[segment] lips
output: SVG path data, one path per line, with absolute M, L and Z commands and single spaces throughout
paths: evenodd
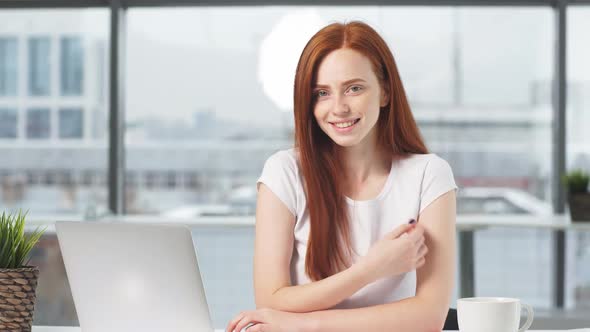
M 354 119 L 346 121 L 341 121 L 334 123 L 330 122 L 330 124 L 335 131 L 339 133 L 347 133 L 352 131 L 360 121 L 360 118 L 359 118 L 355 120 Z M 339 127 L 335 124 L 349 124 L 348 126 L 344 127 Z
M 359 118 L 354 118 L 350 119 L 338 121 L 330 122 L 329 123 L 334 125 L 343 123 L 352 122 L 359 122 L 357 121 L 361 119 Z

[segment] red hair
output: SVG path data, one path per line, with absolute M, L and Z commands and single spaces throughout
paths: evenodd
M 316 83 L 318 67 L 323 59 L 332 51 L 343 48 L 347 48 L 358 51 L 369 59 L 381 87 L 389 96 L 389 103 L 381 109 L 376 127 L 380 151 L 391 153 L 392 157 L 413 153 L 424 154 L 428 152 L 411 112 L 393 56 L 386 43 L 377 32 L 365 23 L 354 21 L 346 24 L 336 23 L 328 25 L 315 34 L 306 45 L 300 57 L 296 71 L 294 89 L 295 146 L 298 150 L 310 220 L 310 232 L 308 240 L 305 266 L 307 275 L 313 280 L 320 280 L 336 273 L 350 265 L 351 243 L 349 229 L 349 219 L 342 182 L 338 176 L 343 170 L 334 142 L 321 130 L 313 114 L 314 102 L 312 87 Z

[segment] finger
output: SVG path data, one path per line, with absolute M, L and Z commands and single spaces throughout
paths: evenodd
M 247 314 L 241 321 L 237 323 L 234 329 L 235 330 L 231 330 L 228 332 L 241 332 L 241 331 L 252 323 L 249 316 Z
M 243 317 L 245 313 L 243 312 L 242 312 L 239 314 L 230 321 L 226 327 L 226 332 L 233 332 L 233 330 L 237 324 Z
M 423 236 L 424 234 L 424 229 L 422 225 L 416 225 L 412 231 L 408 233 L 409 235 L 410 240 L 412 240 L 415 244 L 419 239 L 419 238 Z
M 248 324 L 244 329 L 245 332 L 251 332 L 257 330 L 253 328 L 256 326 L 261 325 L 263 324 L 258 324 L 250 323 L 252 324 Z M 238 332 L 242 332 L 240 331 L 235 331 Z
M 427 254 L 428 250 L 427 246 L 423 244 L 424 245 L 421 245 L 419 249 L 417 257 L 422 258 Z
M 235 332 L 241 332 L 241 330 L 249 324 L 252 323 L 262 323 L 259 318 L 259 314 L 258 311 L 254 311 L 247 313 L 240 322 L 236 325 L 235 329 Z M 234 332 L 234 331 L 230 331 L 230 332 Z
M 409 231 L 411 229 L 415 227 L 413 224 L 402 224 L 386 235 L 387 238 L 391 239 L 395 239 Z
M 424 236 L 420 236 L 422 237 L 418 238 L 417 242 L 415 244 L 417 248 L 419 248 L 425 243 L 425 239 Z
M 267 326 L 268 328 L 268 324 L 257 324 L 252 326 L 248 328 L 247 328 L 246 332 L 263 332 L 268 331 Z
M 425 258 L 423 257 L 417 262 L 416 266 L 416 270 L 417 269 L 421 267 L 425 264 Z

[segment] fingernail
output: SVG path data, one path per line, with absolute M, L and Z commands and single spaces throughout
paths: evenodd
M 415 219 L 411 219 L 409 222 L 409 224 L 415 224 L 416 223 Z

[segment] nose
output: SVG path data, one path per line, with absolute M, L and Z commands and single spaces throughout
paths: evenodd
M 334 100 L 333 109 L 333 113 L 337 115 L 350 113 L 351 110 L 349 106 L 347 101 L 344 96 L 335 96 Z

